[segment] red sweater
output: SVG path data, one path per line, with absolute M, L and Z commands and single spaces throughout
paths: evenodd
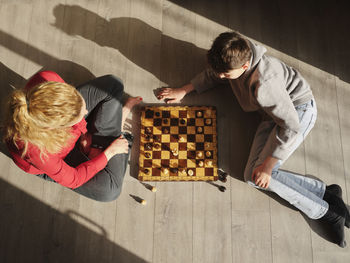
M 18 150 L 13 143 L 8 143 L 8 146 L 13 159 L 17 166 L 26 172 L 32 174 L 46 174 L 58 183 L 69 188 L 76 188 L 82 185 L 93 177 L 94 175 L 105 167 L 107 163 L 107 159 L 104 153 L 102 153 L 90 160 L 83 163 L 76 167 L 71 167 L 63 160 L 74 147 L 81 134 L 87 132 L 85 119 L 83 118 L 80 122 L 72 126 L 71 132 L 73 137 L 62 150 L 62 151 L 56 154 L 48 154 L 47 158 L 43 157 L 44 161 L 40 160 L 40 152 L 37 147 L 29 143 L 26 155 L 22 159 L 21 155 L 24 144 L 19 141 L 18 144 Z M 40 83 L 48 81 L 63 82 L 65 81 L 57 74 L 51 71 L 43 71 L 36 74 L 30 79 L 25 88 L 29 89 Z

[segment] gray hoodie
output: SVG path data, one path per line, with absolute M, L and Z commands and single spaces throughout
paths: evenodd
M 303 77 L 296 70 L 277 59 L 265 54 L 266 50 L 264 47 L 249 42 L 253 53 L 249 68 L 237 79 L 228 81 L 239 103 L 244 111 L 253 111 L 262 110 L 268 114 L 276 124 L 273 130 L 273 139 L 268 141 L 270 142 L 264 146 L 271 156 L 284 161 L 288 157 L 292 150 L 291 146 L 293 143 L 299 130 L 299 119 L 295 106 L 303 104 L 311 100 L 313 95 L 309 85 Z M 191 82 L 197 92 L 200 93 L 215 86 L 223 80 L 218 79 L 210 69 L 207 69 L 196 76 Z

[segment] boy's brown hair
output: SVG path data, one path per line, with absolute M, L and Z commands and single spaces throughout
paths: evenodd
M 250 60 L 252 53 L 251 49 L 247 40 L 238 33 L 230 31 L 222 33 L 215 39 L 210 49 L 207 53 L 207 59 L 210 66 L 216 73 L 224 73 L 229 71 L 229 70 L 241 68 L 246 62 Z

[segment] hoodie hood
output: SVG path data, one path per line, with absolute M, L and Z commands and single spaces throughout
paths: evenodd
M 265 47 L 257 45 L 258 44 L 252 43 L 252 42 L 248 40 L 252 51 L 252 56 L 250 62 L 250 68 L 249 66 L 248 71 L 252 68 L 254 68 L 260 61 L 262 57 L 266 52 L 267 51 Z

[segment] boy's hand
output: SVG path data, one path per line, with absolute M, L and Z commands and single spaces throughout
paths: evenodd
M 158 100 L 163 100 L 167 103 L 180 103 L 182 99 L 186 94 L 186 92 L 181 88 L 162 88 L 157 95 Z
M 163 100 L 167 103 L 180 103 L 187 93 L 188 93 L 195 89 L 194 88 L 191 83 L 186 85 L 180 88 L 161 88 L 157 95 L 158 100 Z
M 255 182 L 256 185 L 263 188 L 268 188 L 270 181 L 271 175 L 271 171 L 267 171 L 264 166 L 263 164 L 255 168 L 254 172 L 253 170 L 252 178 L 253 182 Z
M 271 176 L 272 171 L 278 161 L 278 159 L 271 156 L 270 156 L 265 159 L 265 161 L 259 166 L 254 169 L 252 176 L 253 183 L 254 181 L 256 185 L 263 188 L 268 188 L 270 182 Z

